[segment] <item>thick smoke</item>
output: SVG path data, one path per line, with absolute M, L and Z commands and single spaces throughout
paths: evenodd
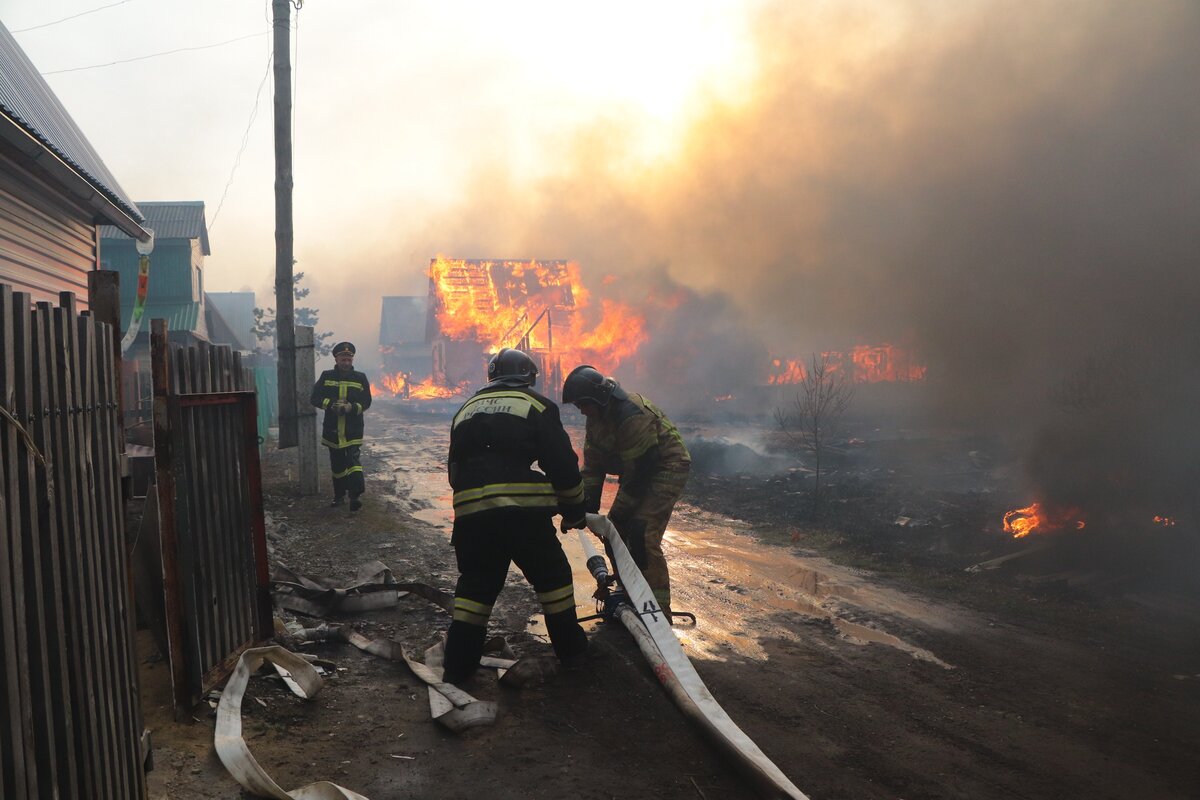
M 1032 475 L 1039 491 L 1054 493 L 1057 476 L 1076 475 L 1066 493 L 1106 491 L 1117 464 L 1125 464 L 1134 484 L 1166 483 L 1166 469 L 1192 475 L 1200 428 L 1193 421 L 1200 348 L 1193 311 L 1200 299 L 1200 148 L 1200 5 L 1189 0 L 892 4 L 885 20 L 874 3 L 781 3 L 766 7 L 757 26 L 759 73 L 745 96 L 698 112 L 679 157 L 631 172 L 616 120 L 578 138 L 573 161 L 532 187 L 495 171 L 481 172 L 471 201 L 429 228 L 431 251 L 573 258 L 595 275 L 615 273 L 633 296 L 669 281 L 695 293 L 668 319 L 662 319 L 651 357 L 659 365 L 639 381 L 679 381 L 671 366 L 687 365 L 686 381 L 720 394 L 762 380 L 752 366 L 767 350 L 798 355 L 860 343 L 910 342 L 929 365 L 930 413 L 949 421 L 1015 427 L 1033 437 Z M 1109 401 L 1070 411 L 1069 385 L 1098 362 Z

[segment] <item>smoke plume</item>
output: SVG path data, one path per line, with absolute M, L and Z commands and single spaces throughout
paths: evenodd
M 720 394 L 759 381 L 768 350 L 795 356 L 862 343 L 905 342 L 927 363 L 932 414 L 947 420 L 1015 426 L 1035 437 L 1031 467 L 1039 487 L 1052 492 L 1055 475 L 1085 472 L 1084 485 L 1104 485 L 1118 460 L 1153 482 L 1170 468 L 1191 465 L 1200 440 L 1195 423 L 1200 342 L 1192 317 L 1200 297 L 1200 228 L 1195 222 L 1200 199 L 1200 4 L 1179 0 L 1128 3 L 1111 0 L 892 4 L 885 18 L 875 3 L 780 3 L 764 7 L 756 25 L 758 73 L 742 97 L 698 109 L 678 155 L 634 168 L 616 117 L 546 150 L 570 155 L 532 186 L 493 166 L 477 170 L 469 200 L 427 227 L 427 250 L 471 257 L 572 258 L 593 276 L 617 275 L 611 290 L 637 297 L 678 290 L 686 300 L 659 319 L 649 362 L 637 379 L 652 397 L 661 385 L 679 381 Z M 1111 400 L 1073 415 L 1063 404 L 1065 387 L 1098 362 Z

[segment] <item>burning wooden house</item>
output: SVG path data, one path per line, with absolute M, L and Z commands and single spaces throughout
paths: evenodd
M 643 317 L 618 302 L 603 299 L 597 307 L 589 308 L 589 294 L 581 281 L 578 263 L 564 260 L 475 260 L 438 257 L 431 260 L 425 330 L 426 351 L 430 356 L 429 377 L 422 381 L 402 365 L 385 361 L 384 385 L 399 397 L 422 399 L 448 398 L 467 393 L 486 381 L 486 365 L 491 356 L 504 347 L 516 347 L 529 353 L 539 365 L 538 390 L 556 398 L 566 370 L 578 363 L 591 363 L 602 369 L 612 369 L 639 348 L 646 338 Z
M 638 295 L 636 306 L 620 300 L 620 288 L 611 277 L 600 278 L 592 284 L 607 287 L 602 296 L 593 296 L 582 280 L 580 265 L 570 260 L 512 260 L 456 259 L 440 256 L 430 260 L 422 342 L 413 328 L 417 298 L 385 298 L 381 343 L 385 371 L 381 383 L 396 396 L 408 399 L 447 399 L 467 394 L 485 382 L 487 360 L 505 346 L 527 351 L 539 365 L 538 390 L 556 399 L 565 373 L 578 364 L 591 364 L 602 372 L 636 381 L 650 379 L 661 394 L 694 397 L 696 387 L 706 382 L 694 363 L 699 341 L 714 341 L 723 334 L 705 330 L 706 308 L 702 303 L 690 304 L 687 292 L 651 292 Z M 927 369 L 906 349 L 886 344 L 824 353 L 832 367 L 856 383 L 921 382 Z M 802 360 L 780 359 L 741 359 L 741 387 L 749 396 L 756 387 L 784 386 L 802 381 L 806 372 Z M 384 328 L 399 330 L 399 319 L 391 325 L 388 301 L 405 301 L 405 335 L 384 337 Z M 401 350 L 424 353 L 420 369 L 402 360 Z M 715 404 L 732 399 L 731 391 L 710 395 Z M 658 346 L 643 348 L 654 336 Z
M 562 353 L 554 347 L 556 331 L 562 345 L 570 335 L 576 310 L 576 296 L 581 287 L 577 263 L 566 261 L 467 260 L 438 257 L 430 262 L 428 337 L 432 345 L 432 370 L 434 382 L 444 388 L 478 385 L 486 374 L 486 364 L 491 355 L 508 346 L 528 351 L 538 363 L 540 374 L 539 389 L 554 394 L 562 379 Z
M 890 344 L 876 345 L 858 345 L 844 351 L 826 351 L 821 354 L 831 371 L 842 371 L 847 373 L 853 383 L 905 383 L 921 381 L 925 378 L 927 367 L 916 359 L 911 350 Z M 782 385 L 803 383 L 808 371 L 805 359 L 772 357 L 770 365 L 770 373 L 767 380 L 768 385 Z

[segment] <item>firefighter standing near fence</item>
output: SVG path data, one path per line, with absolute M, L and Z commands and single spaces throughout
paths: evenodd
M 619 488 L 607 515 L 618 531 L 653 592 L 659 606 L 670 620 L 671 602 L 668 567 L 662 551 L 662 540 L 673 509 L 681 496 L 690 471 L 691 457 L 676 427 L 661 410 L 639 394 L 626 392 L 617 382 L 588 365 L 580 365 L 567 376 L 562 390 L 562 402 L 576 405 L 586 418 L 583 470 L 586 511 L 599 513 L 605 477 L 610 473 L 620 476 Z
M 534 588 L 543 608 L 547 628 L 556 657 L 568 664 L 582 657 L 587 648 L 587 637 L 577 621 L 571 569 L 556 535 L 552 516 L 562 513 L 561 531 L 584 527 L 584 494 L 577 456 L 562 425 L 557 404 L 533 390 L 538 372 L 535 362 L 523 351 L 504 348 L 488 363 L 488 383 L 467 401 L 453 417 L 448 463 L 449 481 L 453 490 L 454 518 L 452 540 L 460 573 L 444 655 L 444 681 L 461 684 L 472 676 L 478 666 L 493 605 L 505 583 L 510 562 L 515 563 Z
M 333 347 L 335 367 L 322 373 L 314 385 L 310 399 L 313 406 L 324 410 L 321 443 L 329 449 L 334 497 L 331 506 L 342 506 L 348 495 L 350 511 L 357 511 L 361 506 L 360 496 L 365 492 L 365 481 L 359 456 L 364 434 L 364 412 L 370 407 L 372 398 L 370 384 L 366 376 L 352 367 L 356 349 L 351 342 L 340 342 Z

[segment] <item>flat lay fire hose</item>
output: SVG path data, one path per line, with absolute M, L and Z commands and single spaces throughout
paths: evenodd
M 271 663 L 282 674 L 291 679 L 285 682 L 296 695 L 306 700 L 316 695 L 324 684 L 321 677 L 307 660 L 279 646 L 267 646 L 243 651 L 218 703 L 214 741 L 217 755 L 228 771 L 241 786 L 254 795 L 279 800 L 369 800 L 364 796 L 327 781 L 316 782 L 288 792 L 278 786 L 251 754 L 242 734 L 241 705 L 250 676 L 265 662 Z
M 448 612 L 453 610 L 453 596 L 423 583 L 396 581 L 390 569 L 379 560 L 362 564 L 350 586 L 335 586 L 329 580 L 308 578 L 278 563 L 271 578 L 275 601 L 283 608 L 315 618 L 394 607 L 400 598 L 410 594 L 421 597 Z M 412 673 L 427 685 L 431 718 L 455 733 L 493 723 L 498 715 L 497 703 L 478 700 L 459 688 L 441 681 L 443 645 L 440 641 L 426 650 L 424 663 L 412 658 L 399 642 L 387 639 L 371 639 L 356 632 L 349 625 L 323 624 L 314 628 L 295 627 L 292 634 L 306 641 L 339 641 L 348 643 L 369 654 L 406 664 Z M 528 656 L 517 660 L 502 637 L 495 637 L 486 644 L 480 667 L 496 669 L 500 684 L 516 688 L 549 677 L 556 670 L 556 663 L 546 657 Z
M 604 515 L 587 514 L 587 528 L 607 542 L 615 563 L 620 585 L 628 600 L 615 605 L 614 614 L 629 631 L 650 663 L 655 675 L 674 702 L 721 749 L 734 759 L 735 764 L 763 797 L 809 800 L 733 721 L 710 693 L 686 655 L 648 585 L 613 525 Z M 590 571 L 603 591 L 608 585 L 607 563 L 592 544 L 587 534 L 581 530 L 579 536 Z

